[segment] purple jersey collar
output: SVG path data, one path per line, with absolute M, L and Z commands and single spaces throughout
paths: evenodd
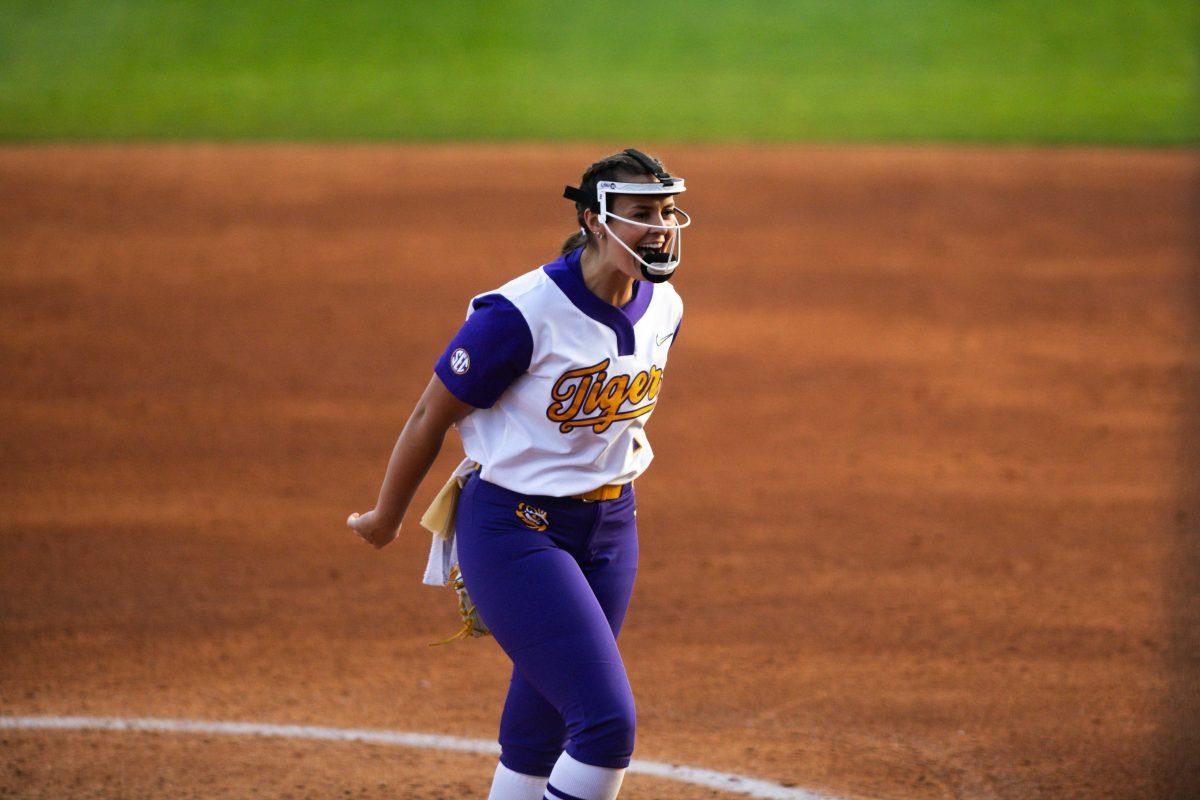
M 594 295 L 587 287 L 582 276 L 580 261 L 583 248 L 579 248 L 544 266 L 543 270 L 574 305 L 590 318 L 612 329 L 617 338 L 618 355 L 632 355 L 635 351 L 635 341 L 634 326 L 645 314 L 650 304 L 654 290 L 654 283 L 638 280 L 633 284 L 633 296 L 629 302 L 621 307 L 614 306 Z

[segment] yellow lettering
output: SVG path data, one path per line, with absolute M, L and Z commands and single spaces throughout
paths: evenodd
M 551 393 L 553 401 L 547 409 L 547 416 L 550 420 L 560 422 L 574 418 L 580 412 L 586 398 L 592 393 L 593 385 L 597 387 L 602 386 L 609 360 L 605 359 L 597 364 L 563 373 L 553 386 Z M 572 384 L 576 379 L 578 383 Z
M 649 375 L 645 372 L 639 372 L 633 378 L 629 388 L 628 397 L 629 402 L 636 404 L 641 402 L 645 398 L 649 383 Z
M 559 424 L 559 430 L 564 433 L 576 428 L 590 427 L 597 433 L 604 433 L 617 421 L 632 419 L 649 413 L 655 406 L 654 400 L 660 391 L 663 371 L 654 365 L 649 370 L 632 376 L 621 374 L 609 377 L 606 371 L 611 361 L 606 359 L 593 365 L 565 372 L 558 378 L 551 390 L 552 403 L 547 408 L 547 418 Z M 649 399 L 649 404 L 625 411 L 620 410 L 629 402 L 635 405 Z
M 651 399 L 655 399 L 659 393 L 661 387 L 663 372 L 661 369 L 652 366 L 650 372 L 650 383 L 647 392 L 647 398 Z
M 593 414 L 599 407 L 604 386 L 605 373 L 601 373 L 598 378 L 592 385 L 587 393 L 587 397 L 583 405 L 583 414 Z

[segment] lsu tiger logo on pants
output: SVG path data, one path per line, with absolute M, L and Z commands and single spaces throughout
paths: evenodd
M 549 526 L 548 513 L 544 510 L 522 502 L 518 504 L 515 514 L 522 523 L 531 529 L 539 532 L 547 530 Z

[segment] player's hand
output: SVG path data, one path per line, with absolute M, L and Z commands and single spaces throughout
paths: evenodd
M 363 539 L 377 549 L 384 547 L 396 538 L 400 526 L 382 519 L 376 510 L 372 509 L 364 514 L 351 513 L 347 520 L 347 525 Z

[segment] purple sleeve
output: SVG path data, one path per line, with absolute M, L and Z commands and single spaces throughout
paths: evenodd
M 472 312 L 436 363 L 435 372 L 449 391 L 460 400 L 478 408 L 490 408 L 515 380 L 527 371 L 532 357 L 533 343 L 531 331 L 522 313 L 504 296 L 492 294 L 475 299 Z

